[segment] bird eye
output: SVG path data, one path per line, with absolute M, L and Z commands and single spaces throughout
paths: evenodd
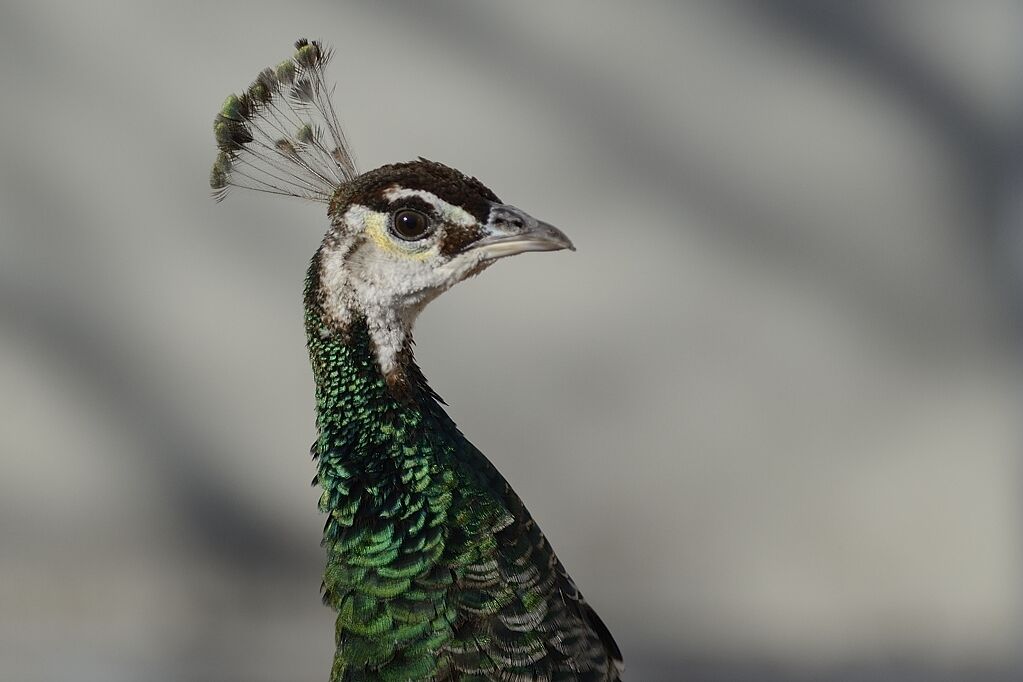
M 430 226 L 430 220 L 426 215 L 418 211 L 410 209 L 403 209 L 396 212 L 393 217 L 392 228 L 393 233 L 401 239 L 411 241 L 421 239 L 429 232 Z

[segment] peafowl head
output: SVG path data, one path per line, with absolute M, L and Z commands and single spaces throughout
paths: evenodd
M 431 300 L 455 284 L 482 271 L 498 259 L 527 251 L 544 251 L 574 248 L 564 233 L 514 207 L 503 203 L 482 183 L 440 163 L 422 160 L 376 168 L 343 185 L 334 196 L 329 209 L 332 225 L 320 250 L 320 281 L 326 309 L 343 326 L 352 314 L 365 316 L 373 333 L 384 373 L 393 369 L 393 358 L 386 355 L 401 348 L 419 311 Z
M 365 321 L 374 344 L 381 371 L 389 378 L 397 373 L 410 345 L 413 322 L 426 304 L 453 285 L 484 270 L 498 259 L 525 252 L 575 249 L 563 232 L 502 201 L 478 180 L 442 164 L 424 159 L 389 165 L 359 174 L 339 123 L 323 72 L 331 52 L 316 41 L 298 40 L 295 54 L 274 68 L 265 68 L 243 94 L 229 96 L 213 124 L 219 152 L 209 180 L 217 201 L 233 186 L 327 203 L 330 226 L 317 253 L 310 276 L 325 318 L 324 334 L 344 333 L 354 321 Z

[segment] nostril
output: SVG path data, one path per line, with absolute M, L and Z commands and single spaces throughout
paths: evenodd
M 497 227 L 521 229 L 525 226 L 525 221 L 520 217 L 513 215 L 504 214 L 493 216 L 492 223 Z

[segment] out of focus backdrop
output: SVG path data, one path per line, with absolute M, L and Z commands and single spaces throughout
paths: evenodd
M 260 69 L 289 55 L 296 37 L 320 38 L 335 47 L 336 100 L 362 169 L 423 155 L 480 177 L 505 200 L 559 226 L 577 242 L 578 253 L 519 257 L 450 292 L 427 309 L 418 326 L 418 358 L 456 420 L 517 488 L 626 653 L 629 681 L 1023 680 L 1023 537 L 1018 330 L 1023 276 L 1023 9 L 1019 2 L 868 2 L 424 3 L 364 2 L 307 3 L 5 3 L 0 10 L 0 597 L 0 681 L 309 681 L 327 679 L 334 618 L 319 602 L 321 520 L 306 451 L 315 433 L 299 292 L 306 265 L 326 226 L 323 206 L 236 191 L 220 206 L 208 199 L 213 117 L 227 93 L 243 89 Z

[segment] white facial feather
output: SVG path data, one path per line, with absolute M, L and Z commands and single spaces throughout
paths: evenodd
M 483 268 L 482 256 L 471 251 L 449 258 L 439 253 L 436 240 L 445 225 L 440 225 L 428 238 L 415 242 L 406 242 L 392 236 L 389 230 L 391 215 L 358 204 L 350 206 L 342 218 L 343 224 L 338 237 L 325 252 L 321 270 L 321 283 L 328 294 L 324 310 L 338 326 L 345 327 L 358 313 L 364 316 L 376 349 L 378 364 L 386 375 L 398 368 L 399 356 L 406 344 L 417 316 L 429 301 L 470 274 Z M 409 196 L 416 196 L 433 205 L 445 223 L 466 226 L 478 222 L 469 213 L 422 190 L 394 189 L 384 195 L 392 201 Z

